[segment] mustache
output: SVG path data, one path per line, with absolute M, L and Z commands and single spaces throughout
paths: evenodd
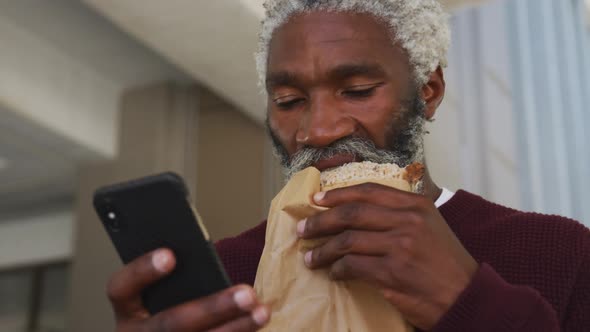
M 359 137 L 345 137 L 334 142 L 329 146 L 320 148 L 306 147 L 296 152 L 284 165 L 285 175 L 289 178 L 296 173 L 306 168 L 311 166 L 321 160 L 329 159 L 335 156 L 344 154 L 354 156 L 356 160 L 369 161 L 377 163 L 394 163 L 398 164 L 403 162 L 398 154 L 391 151 L 377 148 L 371 140 Z

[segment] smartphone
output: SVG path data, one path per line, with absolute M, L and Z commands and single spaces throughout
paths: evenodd
M 168 172 L 99 188 L 94 195 L 94 207 L 122 261 L 126 264 L 138 257 L 156 249 L 164 247 L 172 250 L 176 258 L 176 268 L 170 275 L 143 290 L 142 297 L 145 307 L 153 314 L 182 303 L 215 293 L 232 286 L 198 213 L 191 203 L 186 186 L 181 177 L 174 173 Z

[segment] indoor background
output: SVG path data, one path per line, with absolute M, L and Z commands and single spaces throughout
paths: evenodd
M 253 57 L 263 0 L 0 0 L 0 332 L 113 331 L 113 318 L 104 293 L 106 279 L 121 264 L 91 207 L 92 192 L 100 185 L 170 169 L 184 175 L 196 205 L 215 239 L 234 235 L 264 220 L 270 200 L 283 183 L 264 133 L 265 106 L 258 90 Z M 443 2 L 452 14 L 453 39 L 447 76 L 447 95 L 427 138 L 427 159 L 435 181 L 453 190 L 463 188 L 513 208 L 569 216 L 590 225 L 590 135 L 584 130 L 590 119 L 586 108 L 590 103 L 590 0 L 448 0 Z

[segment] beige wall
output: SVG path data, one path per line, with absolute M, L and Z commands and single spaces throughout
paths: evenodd
M 129 91 L 124 97 L 121 105 L 120 158 L 107 164 L 85 166 L 80 172 L 77 199 L 74 253 L 69 300 L 68 331 L 101 332 L 114 330 L 114 323 L 110 307 L 104 293 L 105 285 L 110 275 L 121 266 L 118 258 L 91 206 L 92 193 L 99 186 L 113 182 L 167 170 L 173 170 L 184 176 L 191 193 L 196 193 L 197 206 L 214 238 L 218 238 L 236 233 L 259 222 L 264 214 L 263 175 L 264 134 L 262 128 L 231 107 L 200 88 L 183 88 L 168 84 L 163 84 Z
M 199 111 L 198 143 L 197 154 L 198 158 L 197 175 L 196 207 L 200 212 L 213 238 L 218 239 L 236 234 L 261 222 L 265 217 L 266 212 L 264 196 L 264 170 L 265 134 L 262 126 L 254 122 L 242 113 L 238 113 L 233 107 L 206 91 L 202 91 L 200 100 Z

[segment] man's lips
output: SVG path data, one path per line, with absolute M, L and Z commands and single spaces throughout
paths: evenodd
M 327 169 L 341 166 L 348 163 L 360 161 L 354 155 L 346 154 L 339 154 L 341 155 L 336 155 L 328 159 L 323 159 L 311 165 L 316 168 L 320 171 L 323 171 Z

